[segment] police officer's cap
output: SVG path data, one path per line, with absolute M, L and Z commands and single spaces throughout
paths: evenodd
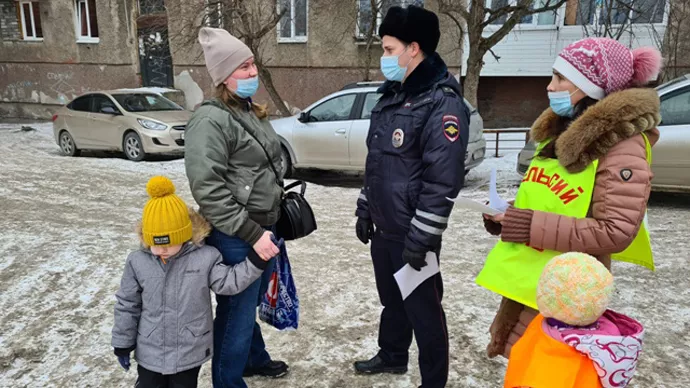
M 436 14 L 418 6 L 411 5 L 406 8 L 395 6 L 390 8 L 383 20 L 379 29 L 379 36 L 382 37 L 386 35 L 394 37 L 406 43 L 417 42 L 424 53 L 428 55 L 435 53 L 440 37 L 439 19 Z

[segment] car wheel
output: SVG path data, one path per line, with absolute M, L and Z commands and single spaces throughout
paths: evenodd
M 284 174 L 283 178 L 290 178 L 292 174 L 292 164 L 289 152 L 288 151 L 285 146 L 281 146 L 281 168 L 283 172 L 284 170 Z
M 141 140 L 138 134 L 134 132 L 130 132 L 124 137 L 123 144 L 123 150 L 126 156 L 129 160 L 136 161 L 143 161 L 146 155 Z
M 70 134 L 64 129 L 60 134 L 59 138 L 60 148 L 63 155 L 68 156 L 76 156 L 80 155 L 81 151 L 76 147 L 76 144 Z

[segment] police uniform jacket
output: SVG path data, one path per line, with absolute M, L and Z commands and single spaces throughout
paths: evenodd
M 440 246 L 442 233 L 446 229 L 453 204 L 446 198 L 455 198 L 463 184 L 465 167 L 464 162 L 469 134 L 469 112 L 463 101 L 460 85 L 448 71 L 445 64 L 437 53 L 427 57 L 410 75 L 404 83 L 386 81 L 381 88 L 382 97 L 372 111 L 370 126 L 366 142 L 368 149 L 365 171 L 365 183 L 358 200 L 356 216 L 372 220 L 378 231 L 386 238 L 402 242 L 410 251 L 423 252 L 435 250 Z

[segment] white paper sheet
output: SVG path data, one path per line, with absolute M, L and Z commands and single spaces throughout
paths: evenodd
M 396 281 L 400 289 L 404 301 L 422 282 L 440 272 L 440 270 L 437 256 L 434 252 L 428 252 L 426 258 L 427 265 L 419 271 L 417 271 L 408 264 L 407 264 L 397 272 L 394 275 Z
M 495 167 L 491 173 L 490 185 L 489 198 L 489 206 L 494 209 L 499 210 L 502 214 L 507 210 L 509 206 L 508 202 L 501 198 L 497 191 L 496 184 L 496 177 L 497 173 Z
M 455 203 L 456 207 L 462 208 L 479 212 L 493 216 L 504 213 L 504 212 L 484 204 L 467 198 L 458 197 L 454 199 L 446 198 Z

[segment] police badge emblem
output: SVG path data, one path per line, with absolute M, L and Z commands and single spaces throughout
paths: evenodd
M 404 133 L 402 129 L 397 129 L 393 132 L 392 139 L 392 144 L 394 148 L 398 148 L 402 146 L 404 141 Z
M 459 138 L 460 130 L 459 132 L 458 120 L 456 116 L 450 115 L 444 115 L 442 121 L 443 119 L 443 125 L 442 127 L 444 135 L 450 142 L 455 142 Z

